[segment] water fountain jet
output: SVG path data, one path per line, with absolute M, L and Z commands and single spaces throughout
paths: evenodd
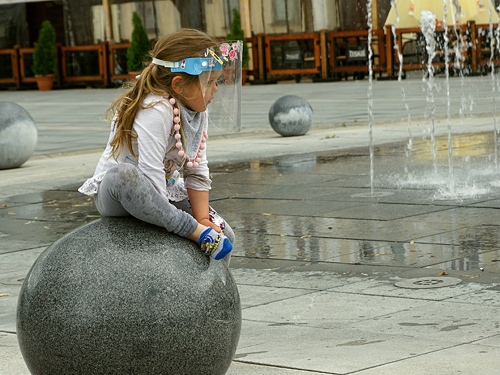
M 369 76 L 368 99 L 368 110 L 369 132 L 370 165 L 370 189 L 372 196 L 374 192 L 374 156 L 373 133 L 373 68 L 372 63 L 373 51 L 371 46 L 373 25 L 372 18 L 372 0 L 368 0 L 368 14 L 367 21 L 369 30 L 368 31 L 368 54 Z
M 424 74 L 423 81 L 427 83 L 427 98 L 431 119 L 431 139 L 433 144 L 434 166 L 435 175 L 437 173 L 437 162 L 436 158 L 437 150 L 437 146 L 435 138 L 435 107 L 433 91 L 434 81 L 434 70 L 433 61 L 436 55 L 436 42 L 434 36 L 436 28 L 436 16 L 431 12 L 426 10 L 422 10 L 420 20 L 421 18 L 421 25 L 420 27 L 426 41 L 426 49 L 428 57 L 427 64 L 427 80 Z

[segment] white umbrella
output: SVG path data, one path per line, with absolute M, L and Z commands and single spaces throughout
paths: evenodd
M 427 10 L 435 14 L 438 25 L 444 25 L 444 1 L 434 0 L 396 0 L 395 2 L 400 21 L 396 22 L 396 8 L 392 7 L 386 20 L 385 25 L 394 25 L 398 28 L 404 28 L 419 27 L 421 23 L 420 16 L 422 10 Z M 456 21 L 456 24 L 464 24 L 473 19 L 477 24 L 488 24 L 491 16 L 491 23 L 499 23 L 499 18 L 497 12 L 490 0 L 446 0 L 447 14 L 447 25 L 452 26 Z

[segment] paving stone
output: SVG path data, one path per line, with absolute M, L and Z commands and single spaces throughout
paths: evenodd
M 481 340 L 478 341 L 473 343 L 474 344 L 484 345 L 487 346 L 500 347 L 500 335 L 493 335 L 488 338 Z
M 297 289 L 273 287 L 259 286 L 254 285 L 250 286 L 246 285 L 239 285 L 238 289 L 242 301 L 248 301 L 247 303 L 243 302 L 242 309 L 269 304 L 278 301 L 309 293 L 307 290 L 301 289 Z
M 443 350 L 427 353 L 424 361 L 420 358 L 416 357 L 407 359 L 393 363 L 389 363 L 373 368 L 358 372 L 359 375 L 399 375 L 403 373 L 409 375 L 419 375 L 436 372 L 443 375 L 454 374 L 472 374 L 495 375 L 500 365 L 500 349 L 481 345 L 466 344 Z
M 347 293 L 341 293 L 334 291 L 320 291 L 275 302 L 271 305 L 243 309 L 243 319 L 257 321 L 272 322 L 278 324 L 303 326 L 321 328 L 340 328 L 346 325 L 356 322 L 369 320 L 402 311 L 415 309 L 419 306 L 426 306 L 428 302 L 415 299 L 405 299 L 383 296 L 366 295 Z M 335 290 L 342 290 L 341 286 Z
M 0 332 L 0 346 L 3 360 L 0 363 L 0 373 L 8 375 L 29 375 L 30 373 L 24 361 L 18 345 L 16 334 L 12 333 Z
M 500 255 L 497 249 L 489 251 L 477 252 L 476 254 L 442 262 L 428 267 L 431 268 L 438 268 L 442 270 L 453 270 L 464 271 L 460 273 L 463 277 L 472 279 L 480 277 L 485 272 L 493 274 L 498 274 L 500 271 Z M 481 271 L 478 276 L 475 271 Z
M 8 296 L 0 297 L 0 332 L 11 332 L 16 333 L 16 312 L 19 293 L 22 285 L 7 285 L 0 283 L 0 294 L 8 294 Z M 6 280 L 3 277 L 2 275 L 2 280 Z
M 241 363 L 234 360 L 226 375 L 253 375 L 257 374 L 262 375 L 316 375 L 318 372 L 313 372 L 273 367 L 265 365 L 259 364 L 255 364 Z
M 447 299 L 480 291 L 487 288 L 488 286 L 476 283 L 463 283 L 447 287 L 431 289 L 406 289 L 397 287 L 394 285 L 396 282 L 408 279 L 408 277 L 401 277 L 393 276 L 390 281 L 384 280 L 380 280 L 374 275 L 366 274 L 366 280 L 362 282 L 333 287 L 330 291 L 365 295 L 382 296 L 400 298 L 406 298 L 418 300 L 443 301 Z M 439 273 L 436 273 L 436 278 Z
M 446 245 L 435 243 L 421 243 L 412 241 L 407 243 L 394 242 L 372 250 L 371 252 L 368 246 L 365 251 L 352 254 L 358 257 L 353 259 L 353 263 L 368 264 L 380 264 L 398 266 L 419 267 L 426 267 L 433 266 L 441 268 L 450 268 L 444 265 L 446 262 L 459 262 L 477 257 L 483 252 L 476 248 L 458 245 Z M 451 269 L 464 270 L 464 268 L 456 268 L 452 267 Z
M 233 212 L 225 216 L 225 220 L 230 220 L 232 227 L 238 230 L 245 228 L 247 232 L 274 235 L 302 236 L 307 235 L 331 238 L 338 238 L 354 240 L 382 241 L 391 242 L 409 242 L 451 231 L 458 226 L 446 222 L 440 223 L 430 223 L 423 221 L 412 222 L 400 220 L 392 221 L 377 221 L 297 216 L 280 216 L 272 217 L 262 214 L 238 214 Z M 296 228 L 301 228 L 298 234 Z
M 238 212 L 243 214 L 248 213 L 258 213 L 256 214 L 267 213 L 273 215 L 285 215 L 306 217 L 309 216 L 322 216 L 329 217 L 329 215 L 334 215 L 344 209 L 354 209 L 356 204 L 341 202 L 328 202 L 293 199 L 287 200 L 286 198 L 280 199 L 243 199 L 239 198 L 230 200 L 218 201 L 213 204 L 214 209 L 219 210 L 223 210 L 226 212 Z
M 428 340 L 418 339 L 381 333 L 372 333 L 344 326 L 336 329 L 323 329 L 294 324 L 290 325 L 277 323 L 271 320 L 267 322 L 243 321 L 242 334 L 239 347 L 236 354 L 239 359 L 244 360 L 248 363 L 255 363 L 320 372 L 336 374 L 345 374 L 413 357 L 418 358 L 422 355 L 447 348 L 454 345 L 444 340 Z
M 445 209 L 425 214 L 417 218 L 406 218 L 402 221 L 414 221 L 419 220 L 436 223 L 449 222 L 458 225 L 469 225 L 473 224 L 474 226 L 489 225 L 498 225 L 500 222 L 500 210 L 489 208 L 456 207 L 451 208 L 453 209 Z
M 434 302 L 430 301 L 423 305 L 414 306 L 410 309 L 387 314 L 363 321 L 353 322 L 352 328 L 372 332 L 381 332 L 432 341 L 437 340 L 443 340 L 457 344 L 480 340 L 491 336 L 500 334 L 500 317 L 498 317 L 498 308 L 494 306 L 481 306 L 479 317 L 477 306 L 470 304 L 456 303 L 448 301 Z
M 41 240 L 43 241 L 33 240 L 14 239 L 11 237 L 17 237 L 0 232 L 1 243 L 0 246 L 0 255 L 3 254 L 15 253 L 21 251 L 32 249 L 36 249 L 40 247 L 45 247 L 53 243 L 53 240 L 49 239 Z M 27 265 L 23 265 L 24 267 Z
M 500 288 L 497 284 L 493 286 L 489 286 L 481 290 L 474 293 L 463 294 L 450 298 L 449 302 L 461 303 L 474 305 L 479 304 L 489 306 L 493 306 L 500 307 Z M 498 346 L 500 346 L 500 342 L 497 336 Z
M 332 262 L 339 262 L 353 264 L 360 262 L 361 254 L 372 253 L 387 244 L 384 242 L 340 239 L 321 237 L 312 237 L 307 233 L 302 232 L 298 227 L 294 236 L 284 235 L 266 235 L 262 233 L 257 236 L 253 233 L 242 232 L 237 234 L 233 254 L 237 256 L 252 257 L 268 259 L 281 259 Z
M 434 243 L 454 245 L 459 246 L 464 249 L 478 253 L 489 251 L 497 250 L 500 237 L 500 226 L 484 225 L 480 225 L 476 226 L 475 223 L 466 227 L 459 228 L 465 225 L 465 218 L 461 218 L 461 223 L 450 223 L 458 229 L 450 231 L 444 231 L 431 236 L 424 236 L 415 240 L 416 242 L 425 243 Z
M 259 286 L 313 290 L 314 291 L 327 289 L 346 284 L 362 281 L 365 279 L 354 277 L 347 278 L 342 273 L 338 272 L 309 271 L 293 272 L 278 272 L 280 269 L 268 269 L 264 268 L 256 269 L 250 269 L 232 268 L 232 273 L 238 285 Z M 238 264 L 245 264 L 245 261 L 239 261 Z M 234 265 L 235 260 L 231 261 Z
M 322 210 L 317 213 L 316 216 L 337 218 L 371 220 L 397 220 L 414 216 L 442 210 L 442 208 L 428 205 L 424 205 L 388 204 L 371 204 L 351 203 L 351 207 L 337 207 L 332 204 L 334 202 L 325 202 L 321 202 L 324 206 L 330 208 L 326 213 Z M 344 203 L 344 205 L 348 205 L 348 203 Z
M 0 280 L 6 277 L 11 277 L 25 275 L 29 269 L 41 253 L 45 250 L 47 246 L 30 249 L 14 251 L 7 253 L 0 254 Z M 10 246 L 5 250 L 10 250 Z

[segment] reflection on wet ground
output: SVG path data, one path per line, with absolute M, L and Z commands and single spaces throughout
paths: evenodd
M 377 148 L 375 158 L 375 193 L 370 194 L 369 158 L 367 150 L 363 149 L 317 155 L 301 155 L 212 168 L 214 177 L 213 206 L 223 214 L 238 234 L 235 255 L 268 259 L 281 259 L 404 267 L 426 267 L 447 270 L 499 270 L 500 258 L 498 247 L 500 236 L 500 175 L 495 165 L 492 133 L 453 136 L 454 175 L 456 184 L 455 195 L 449 194 L 448 152 L 446 138 L 437 138 L 438 149 L 435 166 L 432 143 L 428 140 L 413 141 L 411 153 L 406 143 L 388 145 Z
M 77 192 L 75 188 L 63 190 L 43 191 L 36 193 L 16 196 L 0 202 L 0 235 L 1 241 L 0 254 L 49 245 L 71 231 L 100 217 L 94 206 L 92 199 Z
M 435 166 L 431 141 L 414 141 L 411 153 L 405 143 L 377 147 L 375 157 L 375 192 L 370 194 L 369 157 L 367 149 L 292 156 L 235 164 L 211 165 L 212 180 L 211 204 L 230 223 L 237 235 L 234 256 L 250 258 L 368 265 L 410 268 L 435 268 L 437 272 L 460 270 L 466 276 L 468 270 L 500 271 L 500 256 L 498 245 L 500 237 L 500 175 L 493 156 L 493 138 L 491 134 L 454 136 L 454 176 L 463 191 L 462 195 L 443 194 L 449 186 L 448 154 L 445 140 L 439 139 Z M 2 239 L 1 253 L 45 246 L 72 230 L 100 217 L 91 199 L 76 192 L 77 186 L 68 189 L 14 197 L 0 203 L 0 235 Z

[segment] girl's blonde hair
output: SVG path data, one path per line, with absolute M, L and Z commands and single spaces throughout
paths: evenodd
M 133 130 L 134 119 L 140 110 L 153 107 L 156 103 L 146 107 L 142 105 L 147 94 L 151 93 L 160 96 L 171 95 L 184 104 L 182 93 L 185 89 L 199 84 L 199 77 L 183 73 L 174 73 L 168 68 L 151 64 L 146 66 L 135 83 L 130 83 L 126 86 L 130 89 L 113 102 L 107 113 L 108 120 L 113 121 L 116 132 L 110 144 L 112 148 L 110 156 L 116 159 L 125 146 L 137 160 L 132 148 L 132 143 L 138 137 Z M 206 34 L 198 30 L 192 29 L 182 29 L 159 40 L 149 54 L 150 58 L 155 58 L 165 61 L 175 62 L 187 58 L 203 57 L 208 49 L 216 46 L 217 42 Z M 181 76 L 181 93 L 177 96 L 172 87 L 172 81 L 175 76 Z

